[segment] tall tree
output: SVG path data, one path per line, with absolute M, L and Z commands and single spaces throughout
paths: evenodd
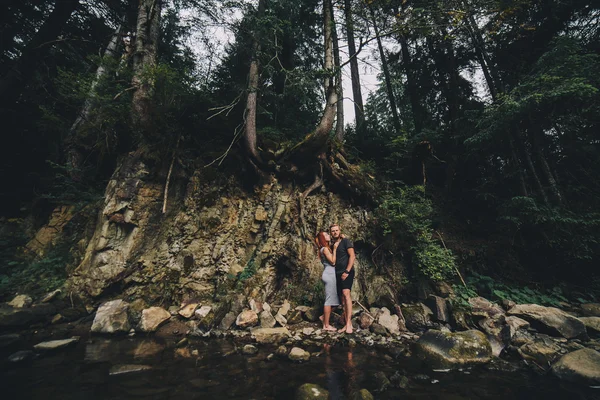
M 356 126 L 356 131 L 359 143 L 364 140 L 366 126 L 365 121 L 364 105 L 363 102 L 357 55 L 358 57 L 355 41 L 354 21 L 351 0 L 344 0 L 344 10 L 348 48 L 350 60 L 350 64 L 352 88 Z

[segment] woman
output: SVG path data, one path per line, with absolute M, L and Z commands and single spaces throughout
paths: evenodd
M 335 255 L 337 247 L 339 243 L 335 243 L 333 250 L 329 249 L 330 235 L 326 232 L 320 232 L 315 239 L 316 242 L 319 249 L 319 256 L 324 268 L 322 279 L 325 285 L 325 291 L 324 314 L 322 318 L 323 326 L 323 330 L 330 331 L 337 331 L 334 327 L 329 324 L 332 306 L 339 306 L 339 299 L 337 294 L 335 268 L 336 255 Z

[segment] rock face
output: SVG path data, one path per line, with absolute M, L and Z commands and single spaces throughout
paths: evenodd
M 94 319 L 91 329 L 92 332 L 101 333 L 106 333 L 129 332 L 131 328 L 128 315 L 128 304 L 122 300 L 114 300 L 102 304 L 99 308 Z
M 293 347 L 290 352 L 288 356 L 289 359 L 293 361 L 308 361 L 310 358 L 310 353 L 298 347 Z
M 243 329 L 244 328 L 255 326 L 258 322 L 258 316 L 255 311 L 249 310 L 243 310 L 237 317 L 235 323 L 236 321 L 236 326 Z
M 600 385 L 600 353 L 592 349 L 584 348 L 564 355 L 561 359 L 552 366 L 552 371 L 558 378 L 577 383 L 582 383 L 588 385 Z
M 329 397 L 329 392 L 317 385 L 313 384 L 306 383 L 299 387 L 295 393 L 294 400 L 327 400 Z
M 9 305 L 16 308 L 26 308 L 31 306 L 33 302 L 33 301 L 31 297 L 27 295 L 21 294 L 22 295 L 18 295 L 11 300 L 8 304 Z
M 169 320 L 171 316 L 168 311 L 160 307 L 152 307 L 143 310 L 140 322 L 140 330 L 144 332 L 153 332 L 157 330 L 163 323 Z
M 492 349 L 484 333 L 474 330 L 453 333 L 434 330 L 429 330 L 423 334 L 415 344 L 414 351 L 418 358 L 424 361 L 433 368 L 453 368 L 486 363 L 490 361 L 492 356 Z
M 260 328 L 252 330 L 252 334 L 258 343 L 265 344 L 265 343 L 272 344 L 278 344 L 285 341 L 287 338 L 291 337 L 291 334 L 287 328 L 283 327 L 279 327 L 277 328 Z
M 514 315 L 524 319 L 530 322 L 534 328 L 552 335 L 562 336 L 568 339 L 586 335 L 586 329 L 584 324 L 578 319 L 557 308 L 549 307 L 533 304 L 519 304 L 507 311 L 509 315 Z

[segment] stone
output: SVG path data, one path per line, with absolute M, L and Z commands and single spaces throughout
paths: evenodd
M 429 330 L 422 335 L 414 345 L 414 354 L 423 361 L 433 368 L 458 368 L 486 363 L 490 361 L 492 357 L 492 349 L 490 344 L 484 333 L 476 330 L 470 330 L 462 332 L 443 332 L 435 330 Z
M 128 332 L 131 328 L 128 315 L 128 305 L 129 304 L 120 299 L 103 303 L 97 310 L 91 329 L 92 332 L 101 333 L 107 333 Z
M 315 329 L 311 327 L 307 327 L 302 330 L 303 335 L 309 336 L 313 334 L 315 331 Z
M 505 314 L 505 311 L 498 305 L 482 297 L 474 297 L 467 300 L 471 307 L 471 311 L 470 312 L 472 315 L 490 318 L 498 315 Z
M 59 340 L 54 340 L 50 341 L 42 342 L 33 346 L 34 349 L 43 351 L 54 350 L 64 348 L 71 345 L 76 343 L 79 341 L 79 337 L 75 337 L 67 339 Z
M 388 332 L 386 328 L 378 323 L 372 323 L 369 329 L 372 333 L 383 336 L 388 336 Z
M 19 334 L 13 333 L 14 334 L 9 334 L 1 335 L 0 338 L 0 349 L 3 349 L 11 346 L 20 342 L 21 338 Z
M 142 332 L 153 332 L 157 330 L 162 324 L 166 322 L 171 318 L 171 314 L 163 308 L 159 307 L 150 307 L 150 308 L 142 310 L 142 313 L 139 326 Z
M 45 295 L 40 302 L 41 303 L 49 303 L 57 297 L 61 292 L 60 288 L 55 290 Z
M 510 309 L 516 305 L 517 304 L 513 301 L 508 299 L 501 299 L 500 304 L 503 308 L 506 311 L 510 310 Z
M 507 313 L 511 315 L 517 316 L 530 322 L 533 328 L 541 332 L 556 336 L 562 336 L 568 339 L 586 335 L 586 329 L 584 324 L 578 319 L 557 308 L 551 307 L 546 307 L 535 304 L 519 304 L 512 308 Z
M 31 306 L 33 302 L 32 298 L 30 296 L 23 294 L 19 295 L 18 295 L 11 300 L 11 301 L 7 304 L 15 308 L 27 308 Z
M 289 359 L 293 361 L 299 361 L 297 362 L 308 361 L 310 358 L 310 353 L 298 347 L 293 347 L 290 352 L 288 356 Z
M 583 322 L 586 328 L 588 333 L 599 334 L 600 332 L 600 317 L 580 317 L 579 320 Z
M 287 340 L 291 335 L 288 329 L 284 327 L 280 327 L 276 328 L 261 328 L 253 329 L 251 332 L 252 335 L 258 343 L 265 344 L 278 344 Z
M 289 311 L 291 307 L 291 304 L 287 301 L 289 300 L 284 300 L 284 301 L 281 307 L 277 312 L 283 316 L 286 316 Z
M 321 309 L 319 308 L 310 308 L 304 312 L 304 315 L 305 319 L 311 322 L 315 322 L 319 320 L 319 316 L 321 315 Z
M 400 373 L 400 372 L 397 371 L 390 377 L 390 381 L 393 386 L 398 388 L 405 389 L 409 386 L 409 382 L 408 378 Z
M 258 206 L 255 211 L 255 220 L 261 222 L 267 221 L 268 217 L 268 213 L 266 211 L 263 206 Z
M 258 314 L 260 314 L 264 309 L 261 303 L 257 302 L 253 299 L 250 299 L 249 302 L 249 306 L 251 310 Z
M 36 356 L 34 352 L 30 350 L 22 350 L 14 353 L 10 355 L 7 359 L 9 362 L 13 363 L 17 363 L 34 359 Z
M 389 333 L 397 336 L 400 332 L 398 324 L 398 315 L 391 315 L 389 310 L 385 307 L 383 307 L 377 318 L 377 323 L 384 327 Z
M 237 317 L 235 322 L 238 327 L 243 329 L 245 328 L 254 326 L 258 324 L 258 315 L 253 311 L 248 309 L 241 312 Z
M 581 310 L 584 316 L 596 317 L 600 317 L 600 303 L 587 303 L 581 305 Z
M 268 303 L 264 302 L 262 305 L 263 311 L 272 312 L 272 308 L 271 307 Z
M 362 389 L 357 392 L 354 392 L 351 397 L 351 400 L 374 400 L 374 398 L 372 394 L 366 389 Z
M 189 303 L 191 304 L 186 304 L 181 307 L 178 311 L 178 314 L 183 317 L 187 319 L 191 318 L 194 314 L 199 305 L 200 304 L 194 303 Z
M 177 306 L 170 306 L 168 307 L 168 311 L 172 316 L 176 316 L 179 310 L 179 307 Z
M 278 347 L 275 353 L 278 356 L 284 358 L 282 357 L 287 357 L 288 353 L 288 350 L 286 346 L 281 345 L 281 346 Z
M 51 323 L 52 324 L 57 324 L 62 322 L 66 319 L 60 314 L 57 314 L 52 318 Z
M 212 311 L 212 307 L 207 305 L 205 305 L 196 310 L 195 310 L 194 314 L 196 318 L 196 319 L 200 320 L 204 318 Z
M 522 329 L 526 329 L 530 327 L 530 323 L 526 321 L 521 318 L 514 316 L 508 316 L 504 318 L 506 323 L 509 327 L 510 331 L 510 337 L 512 338 L 515 336 L 516 332 Z
M 296 310 L 304 313 L 308 311 L 311 307 L 305 306 L 298 306 L 294 309 Z
M 375 320 L 375 318 L 371 315 L 367 313 L 362 313 L 359 317 L 359 325 L 361 329 L 368 329 L 372 325 Z
M 110 376 L 127 374 L 132 373 L 140 372 L 150 370 L 153 368 L 149 365 L 131 364 L 124 364 L 122 365 L 115 365 L 110 368 L 109 373 Z
M 438 282 L 433 283 L 435 287 L 435 291 L 440 297 L 447 298 L 453 295 L 454 291 L 452 287 L 449 283 L 442 281 Z
M 242 353 L 246 355 L 253 355 L 257 353 L 258 353 L 258 348 L 255 346 L 250 344 L 246 344 L 242 349 Z
M 315 384 L 305 383 L 298 388 L 295 393 L 294 400 L 327 400 L 329 397 L 329 392 L 321 387 Z
M 287 325 L 287 321 L 285 317 L 281 314 L 278 312 L 274 317 L 277 322 L 281 326 L 285 326 Z
M 299 310 L 292 310 L 287 317 L 287 324 L 290 325 L 294 325 L 299 323 L 302 322 L 302 312 Z
M 426 330 L 431 319 L 433 313 L 428 307 L 421 303 L 407 305 L 403 304 L 401 307 L 402 313 L 405 319 L 406 326 L 410 331 L 415 332 Z
M 228 312 L 223 318 L 220 323 L 219 325 L 219 329 L 223 330 L 227 330 L 233 325 L 236 320 L 236 315 L 232 312 Z
M 559 353 L 560 348 L 557 346 L 550 346 L 546 344 L 541 340 L 536 340 L 536 341 L 523 345 L 517 350 L 524 360 L 535 362 L 540 368 L 547 368 L 559 357 Z
M 425 304 L 432 310 L 432 316 L 433 320 L 441 322 L 450 322 L 450 314 L 448 305 L 448 301 L 444 298 L 435 295 L 431 295 L 425 300 Z
M 276 325 L 277 321 L 276 320 L 272 315 L 271 313 L 266 310 L 261 312 L 259 316 L 260 318 L 260 326 L 263 328 L 272 328 Z
M 145 359 L 152 358 L 164 350 L 165 346 L 155 341 L 151 340 L 145 340 L 138 343 L 135 348 L 133 352 L 133 356 L 135 360 L 141 359 Z
M 485 333 L 492 347 L 492 352 L 495 357 L 499 356 L 502 351 L 510 342 L 511 337 L 510 334 L 510 327 L 506 324 L 505 315 L 499 314 L 492 318 L 486 318 L 478 321 L 478 324 Z
M 594 386 L 600 385 L 600 353 L 592 349 L 584 348 L 579 350 L 569 353 L 561 357 L 552 367 L 553 374 L 559 378 L 564 380 Z

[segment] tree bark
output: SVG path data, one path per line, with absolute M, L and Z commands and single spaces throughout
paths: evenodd
M 541 128 L 531 126 L 530 134 L 532 142 L 533 153 L 534 153 L 541 167 L 542 173 L 549 185 L 553 201 L 556 205 L 562 205 L 563 201 L 563 197 L 546 158 L 543 153 L 542 143 L 543 133 Z
M 260 51 L 260 46 L 259 39 L 255 31 L 253 43 L 253 50 L 248 79 L 248 92 L 245 116 L 246 120 L 245 122 L 244 143 L 247 154 L 252 164 L 256 166 L 260 166 L 262 161 L 257 149 L 256 115 L 259 74 L 259 64 L 258 55 Z M 266 0 L 259 0 L 257 15 L 257 19 L 261 19 L 264 14 L 266 6 Z
M 518 147 L 523 155 L 528 169 L 536 187 L 545 205 L 549 205 L 549 201 L 534 164 L 524 142 L 523 138 L 519 134 L 517 128 L 513 128 L 511 131 L 512 136 Z
M 153 103 L 152 99 L 155 82 L 152 76 L 152 70 L 156 65 L 159 30 L 160 26 L 161 0 L 140 0 L 138 11 L 136 34 L 133 59 L 133 71 L 132 86 L 136 88 L 133 93 L 132 106 L 132 114 L 134 126 L 142 131 L 147 133 L 152 130 L 152 107 Z
M 0 80 L 0 108 L 4 108 L 12 106 L 18 99 L 21 92 L 31 79 L 36 69 L 39 65 L 48 47 L 44 44 L 55 40 L 61 32 L 64 26 L 70 17 L 79 5 L 79 0 L 57 0 L 53 10 L 47 19 L 23 50 L 21 56 Z
M 352 12 L 351 0 L 344 0 L 344 8 L 348 46 L 350 61 L 351 78 L 354 106 L 356 127 L 356 131 L 359 144 L 365 139 L 365 130 L 366 126 L 365 122 L 364 105 L 361 91 L 360 78 L 358 66 L 357 54 L 354 35 L 354 24 Z
M 392 114 L 393 121 L 394 127 L 397 133 L 401 132 L 401 127 L 400 120 L 393 90 L 389 68 L 386 57 L 379 34 L 379 30 L 376 21 L 375 15 L 373 10 L 370 6 L 369 8 L 372 20 L 373 27 L 375 32 L 378 48 L 380 55 L 386 86 L 388 98 Z
M 337 111 L 336 120 L 335 137 L 338 142 L 342 143 L 344 139 L 344 111 L 343 98 L 342 75 L 342 71 L 340 67 L 341 64 L 340 59 L 339 43 L 337 29 L 335 22 L 333 9 L 333 5 L 331 3 L 332 28 L 332 33 L 334 56 L 334 62 L 336 70 L 336 88 L 339 101 L 337 103 Z

